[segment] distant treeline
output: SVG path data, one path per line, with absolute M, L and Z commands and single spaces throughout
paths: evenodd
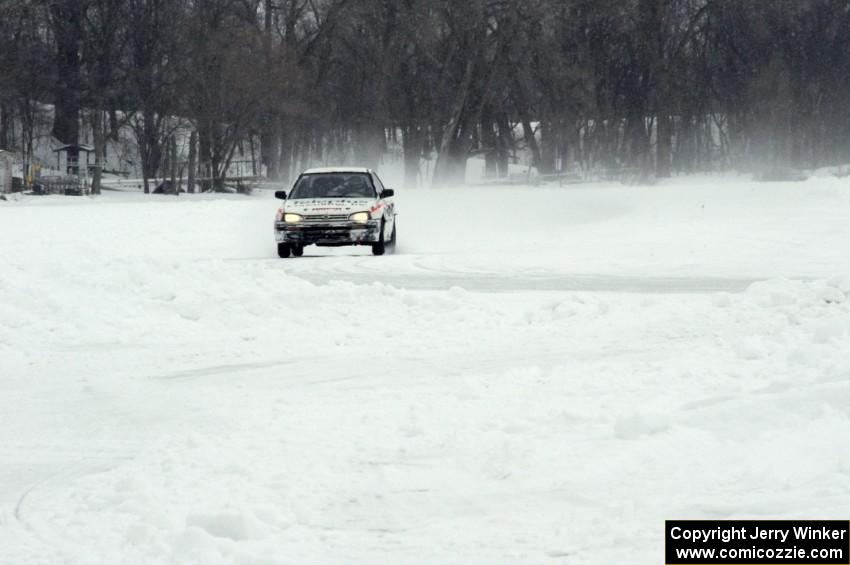
M 55 106 L 52 134 L 63 143 L 77 143 L 84 127 L 101 156 L 106 139 L 132 130 L 145 177 L 156 177 L 175 150 L 175 133 L 191 131 L 190 169 L 219 185 L 236 148 L 252 143 L 273 178 L 286 179 L 306 164 L 333 161 L 375 165 L 390 148 L 401 148 L 409 181 L 417 179 L 422 158 L 436 158 L 435 182 L 456 182 L 469 156 L 484 155 L 490 175 L 505 175 L 512 155 L 521 148 L 543 174 L 586 168 L 628 171 L 647 177 L 718 168 L 809 167 L 850 161 L 850 0 L 0 0 L 0 146 L 31 154 L 36 121 L 47 103 Z

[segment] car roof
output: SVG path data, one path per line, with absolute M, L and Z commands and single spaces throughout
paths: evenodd
M 323 167 L 321 168 L 312 168 L 305 171 L 301 174 L 321 174 L 344 173 L 362 173 L 366 174 L 374 172 L 371 169 L 362 167 Z

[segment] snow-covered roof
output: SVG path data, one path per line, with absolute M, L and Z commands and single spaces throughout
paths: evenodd
M 323 167 L 321 168 L 314 168 L 306 170 L 303 174 L 319 174 L 342 173 L 370 173 L 372 169 L 361 167 Z
M 74 150 L 86 152 L 94 152 L 94 147 L 88 145 L 80 144 L 67 144 L 52 150 L 55 152 Z

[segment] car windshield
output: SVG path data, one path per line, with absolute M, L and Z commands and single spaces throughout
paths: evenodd
M 375 198 L 376 194 L 368 173 L 322 173 L 320 174 L 305 174 L 300 177 L 290 194 L 289 199 L 353 198 Z

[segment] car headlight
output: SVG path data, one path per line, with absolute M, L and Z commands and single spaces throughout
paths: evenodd
M 356 223 L 367 223 L 371 219 L 369 212 L 358 212 L 350 215 L 349 220 Z
M 299 223 L 303 219 L 301 215 L 289 213 L 285 213 L 283 216 L 283 221 L 286 223 Z

